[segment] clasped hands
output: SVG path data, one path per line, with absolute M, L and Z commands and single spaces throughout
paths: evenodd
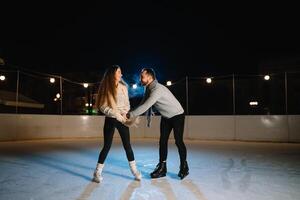
M 117 117 L 116 117 L 118 121 L 119 121 L 123 124 L 127 126 L 133 126 L 137 127 L 139 123 L 140 122 L 139 117 L 130 117 L 130 114 L 128 113 L 121 113 L 117 114 Z

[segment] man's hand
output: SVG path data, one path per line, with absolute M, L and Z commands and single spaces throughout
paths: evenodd
M 140 122 L 140 118 L 138 117 L 132 117 L 129 119 L 127 119 L 125 123 L 122 123 L 125 125 L 129 127 L 133 127 L 131 126 L 135 127 L 138 127 L 138 125 Z
M 126 115 L 126 118 L 129 119 L 130 119 L 130 115 L 129 111 Z

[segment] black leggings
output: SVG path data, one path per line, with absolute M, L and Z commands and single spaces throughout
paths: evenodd
M 111 147 L 113 139 L 115 128 L 118 130 L 125 150 L 128 161 L 132 161 L 134 160 L 134 156 L 132 148 L 130 142 L 130 137 L 129 128 L 118 121 L 115 118 L 105 117 L 105 121 L 103 130 L 104 134 L 104 145 L 99 155 L 98 162 L 98 163 L 103 164 Z
M 185 120 L 185 116 L 184 114 L 180 114 L 168 119 L 163 117 L 161 118 L 160 131 L 159 152 L 160 158 L 160 162 L 166 161 L 168 152 L 168 141 L 171 130 L 173 129 L 174 133 L 175 143 L 178 149 L 179 154 L 180 158 L 180 162 L 182 163 L 186 161 L 187 153 L 186 147 L 183 141 L 184 126 Z

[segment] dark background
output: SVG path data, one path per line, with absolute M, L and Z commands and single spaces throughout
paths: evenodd
M 215 76 L 234 73 L 238 75 L 275 73 L 299 71 L 300 57 L 300 37 L 299 22 L 300 16 L 296 5 L 279 3 L 257 4 L 250 2 L 242 4 L 232 3 L 216 3 L 212 5 L 197 2 L 155 1 L 111 1 L 111 3 L 65 3 L 53 2 L 13 2 L 1 4 L 0 51 L 0 57 L 6 61 L 5 69 L 24 68 L 37 71 L 56 74 L 80 81 L 88 80 L 93 83 L 100 80 L 105 68 L 112 64 L 118 64 L 122 67 L 125 77 L 130 82 L 135 81 L 129 79 L 137 75 L 142 67 L 153 67 L 157 72 L 158 77 L 161 82 L 168 80 L 178 80 L 186 76 L 195 77 Z M 230 78 L 215 83 L 213 92 L 191 80 L 190 90 L 199 91 L 196 97 L 189 98 L 196 114 L 232 114 L 232 91 Z M 275 89 L 247 76 L 240 80 L 237 90 L 242 102 L 248 102 L 251 96 L 256 100 L 262 98 L 270 104 L 275 95 L 278 99 L 273 107 L 274 113 L 284 114 L 284 84 L 284 79 L 278 74 L 279 78 L 271 79 L 277 83 Z M 295 101 L 299 98 L 298 83 L 299 76 L 292 76 L 291 101 Z M 172 91 L 178 93 L 177 97 L 184 99 L 185 86 L 179 86 Z M 253 113 L 269 113 L 271 105 Z M 241 102 L 240 114 L 249 114 L 249 110 L 244 110 Z M 266 97 L 262 97 L 266 90 L 274 90 Z M 203 107 L 199 107 L 196 99 L 202 99 Z M 211 100 L 204 100 L 208 95 Z M 257 87 L 251 89 L 256 82 Z M 296 104 L 292 110 L 298 109 Z M 221 104 L 220 96 L 224 97 Z M 249 90 L 248 94 L 242 93 Z M 183 105 L 185 100 L 181 100 Z

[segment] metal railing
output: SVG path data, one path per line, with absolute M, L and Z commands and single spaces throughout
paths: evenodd
M 174 82 L 167 86 L 178 99 L 185 109 L 187 115 L 247 115 L 276 114 L 280 115 L 295 114 L 300 114 L 300 72 L 284 72 L 278 73 L 257 75 L 249 74 L 232 74 L 223 76 L 201 77 L 186 77 Z M 59 114 L 87 114 L 92 115 L 98 113 L 94 108 L 96 94 L 99 82 L 88 83 L 86 84 L 68 79 L 61 76 L 35 72 L 31 72 L 20 70 L 8 70 L 0 69 L 0 113 Z M 131 98 L 132 108 L 136 107 L 139 103 L 142 94 L 134 92 L 137 88 L 130 87 L 135 83 L 128 81 L 129 85 L 129 91 Z

